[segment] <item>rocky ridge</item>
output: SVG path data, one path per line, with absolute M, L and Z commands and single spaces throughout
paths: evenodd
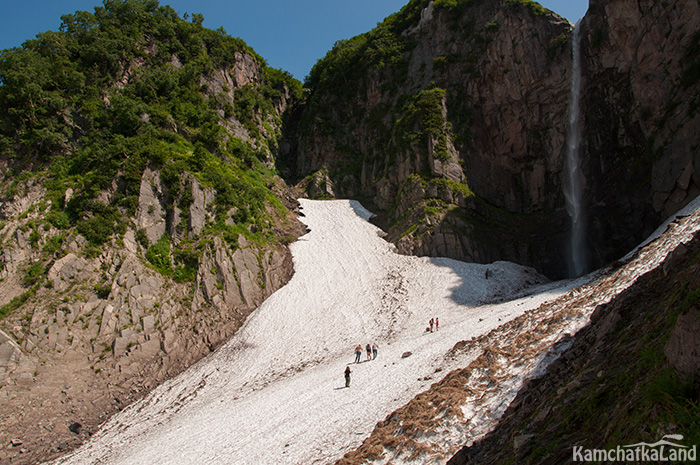
M 698 339 L 689 335 L 698 325 L 697 295 L 700 275 L 698 260 L 700 241 L 696 232 L 691 241 L 678 245 L 659 267 L 640 277 L 635 284 L 609 302 L 596 307 L 587 326 L 577 333 L 557 359 L 551 363 L 541 375 L 528 380 L 505 411 L 495 429 L 479 440 L 462 448 L 447 464 L 453 465 L 511 463 L 536 464 L 563 463 L 574 459 L 574 447 L 585 449 L 611 449 L 643 441 L 651 445 L 667 434 L 679 436 L 681 446 L 698 444 L 697 403 L 700 391 L 697 382 L 700 365 Z

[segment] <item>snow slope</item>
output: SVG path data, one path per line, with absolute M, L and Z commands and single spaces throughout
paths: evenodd
M 360 444 L 377 423 L 451 369 L 468 364 L 472 355 L 450 358 L 443 357 L 457 342 L 478 336 L 566 292 L 566 287 L 540 286 L 534 295 L 531 287 L 543 281 L 533 270 L 505 262 L 483 265 L 464 263 L 448 259 L 408 257 L 394 253 L 393 246 L 382 239 L 380 230 L 366 220 L 372 215 L 356 201 L 301 201 L 304 221 L 311 231 L 291 246 L 296 273 L 289 283 L 265 301 L 229 343 L 179 376 L 156 389 L 153 393 L 116 415 L 81 449 L 54 462 L 64 464 L 106 463 L 113 464 L 298 464 L 329 463 Z M 354 364 L 354 346 L 376 341 L 380 346 L 378 359 Z M 440 330 L 432 333 L 424 331 L 431 316 L 440 318 Z M 344 388 L 343 370 L 349 364 L 353 372 L 351 388 Z M 507 298 L 527 292 L 531 295 L 500 304 Z

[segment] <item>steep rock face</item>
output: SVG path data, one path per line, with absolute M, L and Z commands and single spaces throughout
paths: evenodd
M 229 66 L 215 70 L 209 74 L 200 77 L 200 83 L 204 87 L 207 98 L 214 103 L 221 124 L 231 136 L 248 143 L 263 156 L 266 164 L 271 167 L 275 165 L 275 158 L 278 154 L 278 141 L 282 136 L 282 116 L 289 104 L 291 97 L 289 88 L 285 85 L 278 89 L 279 95 L 270 102 L 269 108 L 260 108 L 260 102 L 251 105 L 251 95 L 255 93 L 257 87 L 264 78 L 263 68 L 249 53 L 235 52 L 235 60 Z M 253 120 L 254 125 L 246 124 L 247 117 Z
M 368 33 L 340 44 L 311 72 L 312 91 L 301 126 L 298 165 L 301 176 L 327 169 L 335 196 L 363 196 L 385 215 L 390 237 L 404 253 L 439 255 L 480 262 L 502 259 L 528 264 L 553 277 L 565 275 L 570 220 L 565 211 L 562 192 L 566 129 L 569 108 L 571 25 L 527 2 L 458 2 L 457 6 L 415 1 Z M 584 174 L 585 247 L 590 268 L 618 259 L 653 230 L 662 220 L 700 194 L 698 178 L 698 91 L 700 36 L 700 7 L 693 1 L 663 2 L 620 0 L 593 0 L 582 24 L 583 85 L 581 102 L 583 117 L 582 169 Z
M 449 8 L 425 1 L 414 1 L 375 30 L 338 46 L 312 71 L 311 82 L 315 86 L 304 113 L 297 163 L 301 176 L 327 168 L 337 196 L 367 196 L 377 209 L 386 212 L 391 238 L 406 253 L 443 255 L 475 262 L 503 259 L 531 265 L 552 276 L 562 274 L 562 249 L 567 219 L 560 187 L 570 75 L 570 24 L 554 14 L 515 3 L 475 1 Z M 402 52 L 374 62 L 388 36 L 403 46 Z M 343 61 L 333 56 L 358 54 L 355 62 L 348 58 L 354 69 L 342 72 Z
M 582 96 L 582 107 L 585 114 L 584 169 L 586 180 L 586 202 L 588 210 L 591 260 L 598 263 L 616 258 L 651 232 L 661 221 L 700 194 L 700 153 L 697 143 L 700 121 L 697 109 L 698 99 L 698 61 L 700 18 L 700 5 L 695 1 L 664 2 L 620 0 L 598 0 L 590 2 L 589 10 L 583 21 L 584 90 Z

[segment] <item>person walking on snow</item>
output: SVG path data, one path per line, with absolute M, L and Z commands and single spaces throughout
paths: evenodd
M 436 331 L 439 330 L 439 320 L 437 316 L 435 319 L 435 327 Z
M 369 342 L 366 346 L 367 361 L 371 360 L 372 356 L 372 350 L 370 345 Z
M 434 320 L 432 317 L 429 322 L 430 333 L 431 332 L 433 332 Z
M 346 388 L 350 386 L 350 379 L 351 371 L 349 367 L 348 365 L 344 373 L 345 377 L 345 386 Z
M 361 345 L 358 344 L 358 345 L 355 350 L 356 357 L 355 359 L 355 363 L 360 363 L 361 353 L 362 353 L 362 349 Z
M 376 359 L 378 352 L 378 346 L 375 341 L 375 343 L 372 344 L 372 347 L 373 359 Z

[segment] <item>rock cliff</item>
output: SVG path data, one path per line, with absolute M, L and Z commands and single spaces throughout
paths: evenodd
M 618 0 L 598 0 L 590 2 L 589 10 L 582 22 L 583 32 L 584 81 L 582 99 L 585 129 L 583 170 L 586 178 L 586 202 L 589 213 L 589 252 L 594 262 L 611 261 L 645 237 L 664 219 L 694 198 L 700 193 L 699 153 L 696 136 L 700 130 L 700 117 L 698 113 L 698 53 L 700 18 L 700 6 L 694 1 L 661 2 Z
M 562 204 L 561 177 L 571 65 L 569 38 L 572 25 L 549 11 L 521 2 L 469 1 L 450 6 L 449 2 L 413 1 L 373 31 L 340 44 L 316 65 L 309 78 L 313 90 L 304 112 L 297 164 L 302 176 L 326 168 L 337 196 L 364 196 L 386 214 L 390 237 L 403 252 L 421 255 L 444 255 L 468 261 L 488 262 L 500 259 L 532 264 L 551 276 L 561 275 L 563 247 L 568 218 Z
M 323 170 L 336 196 L 362 196 L 384 215 L 390 238 L 403 253 L 446 256 L 482 263 L 502 259 L 533 266 L 551 277 L 566 276 L 567 242 L 571 227 L 562 190 L 570 86 L 572 25 L 534 3 L 522 1 L 470 1 L 450 2 L 414 0 L 366 34 L 340 43 L 313 69 L 308 82 L 311 92 L 300 126 L 298 168 L 300 177 Z M 593 0 L 581 26 L 583 65 L 582 106 L 583 118 L 582 169 L 584 176 L 585 251 L 590 268 L 621 257 L 668 216 L 698 194 L 697 170 L 698 34 L 698 2 L 634 2 L 626 0 Z

